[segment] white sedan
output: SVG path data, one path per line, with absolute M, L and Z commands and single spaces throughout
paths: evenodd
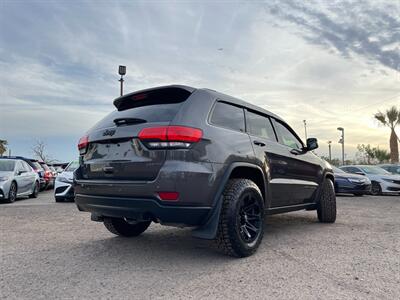
M 0 201 L 12 203 L 19 197 L 24 196 L 28 196 L 32 198 L 36 198 L 39 192 L 40 187 L 39 180 L 39 175 L 24 161 L 19 159 L 5 158 L 0 158 Z
M 73 178 L 73 172 L 79 167 L 79 163 L 76 161 L 72 161 L 74 162 L 70 162 L 63 172 L 59 174 L 56 178 L 55 183 L 54 194 L 55 192 L 55 201 L 58 202 L 70 201 L 74 201 Z
M 374 195 L 379 195 L 384 193 L 389 194 L 400 194 L 400 175 L 394 175 L 383 169 L 377 166 L 367 165 L 349 165 L 340 167 L 343 171 L 355 174 L 364 175 L 370 179 L 372 183 L 372 188 L 371 193 Z

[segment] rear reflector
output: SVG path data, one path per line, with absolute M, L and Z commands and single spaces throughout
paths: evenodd
M 78 149 L 80 153 L 81 154 L 85 154 L 87 149 L 88 144 L 89 144 L 88 140 L 88 136 L 83 136 L 85 137 L 80 138 L 78 145 Z
M 161 200 L 166 201 L 177 201 L 179 197 L 179 193 L 177 192 L 158 192 L 158 194 Z
M 150 148 L 187 148 L 193 143 L 199 142 L 204 134 L 201 129 L 194 128 L 181 126 L 163 126 L 161 127 L 155 127 L 145 128 L 140 131 L 138 136 L 140 140 L 146 144 Z

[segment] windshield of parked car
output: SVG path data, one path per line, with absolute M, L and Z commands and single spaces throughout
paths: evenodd
M 76 161 L 71 162 L 69 165 L 68 165 L 64 171 L 68 172 L 72 172 L 76 170 L 79 167 L 79 163 Z
M 15 163 L 15 161 L 9 160 L 0 160 L 0 171 L 14 171 Z
M 336 167 L 332 166 L 332 169 L 334 173 L 347 173 L 342 170 Z
M 367 174 L 380 175 L 390 175 L 391 173 L 379 167 L 371 166 L 364 166 L 359 168 Z

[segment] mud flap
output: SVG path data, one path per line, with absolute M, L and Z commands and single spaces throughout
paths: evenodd
M 192 236 L 196 238 L 204 239 L 208 239 L 211 240 L 216 238 L 218 227 L 222 202 L 222 194 L 219 200 L 213 210 L 210 217 L 209 217 L 207 222 L 202 226 L 192 230 Z

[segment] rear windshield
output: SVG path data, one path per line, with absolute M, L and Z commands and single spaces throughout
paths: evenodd
M 44 170 L 48 171 L 49 170 L 50 170 L 48 166 L 47 165 L 43 163 L 44 164 L 40 164 Z
M 182 103 L 166 103 L 164 104 L 158 104 L 142 106 L 137 107 L 121 111 L 114 111 L 108 115 L 95 125 L 95 128 L 104 128 L 114 126 L 114 120 L 121 118 L 136 118 L 145 120 L 147 122 L 170 122 L 174 118 L 178 111 Z
M 79 166 L 79 162 L 75 161 L 72 162 L 68 165 L 64 171 L 68 172 L 72 172 L 76 170 Z
M 32 162 L 33 166 L 34 164 L 35 169 L 43 170 L 42 166 L 37 162 Z
M 0 171 L 14 171 L 15 161 L 9 160 L 0 160 Z
M 137 119 L 140 123 L 163 122 L 171 122 L 179 110 L 183 102 L 187 100 L 191 94 L 191 92 L 182 88 L 172 87 L 168 87 L 166 88 L 162 88 L 130 94 L 116 99 L 114 102 L 117 110 L 108 115 L 95 125 L 95 128 L 99 129 L 113 126 L 115 125 L 114 120 L 119 119 Z

